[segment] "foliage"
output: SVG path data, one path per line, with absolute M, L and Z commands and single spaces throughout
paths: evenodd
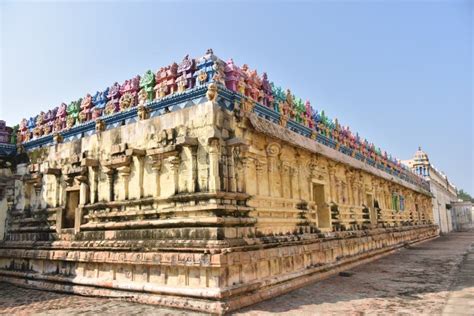
M 462 189 L 460 189 L 458 193 L 458 198 L 463 200 L 464 201 L 470 201 L 474 203 L 474 198 L 469 194 Z

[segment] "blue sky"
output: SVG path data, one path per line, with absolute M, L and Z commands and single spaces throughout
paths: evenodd
M 290 88 L 298 96 L 310 100 L 315 108 L 324 109 L 330 117 L 335 117 L 377 145 L 401 159 L 409 159 L 420 145 L 429 154 L 431 161 L 459 187 L 474 193 L 473 166 L 473 6 L 471 1 L 418 1 L 276 2 L 264 1 L 256 3 L 249 1 L 225 3 L 221 2 L 103 2 L 83 1 L 74 3 L 4 1 L 0 3 L 1 17 L 1 49 L 0 116 L 13 126 L 21 119 L 80 97 L 132 77 L 182 59 L 185 54 L 200 56 L 211 46 L 224 61 L 231 57 L 239 64 L 247 63 L 261 72 L 266 71 L 271 79 L 281 86 Z

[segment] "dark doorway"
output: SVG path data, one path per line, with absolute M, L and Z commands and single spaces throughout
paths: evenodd
M 67 200 L 66 203 L 66 208 L 62 218 L 62 228 L 74 228 L 76 210 L 79 204 L 79 190 L 76 190 L 72 191 L 68 191 L 66 195 Z

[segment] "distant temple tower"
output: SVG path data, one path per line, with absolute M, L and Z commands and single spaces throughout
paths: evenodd
M 412 165 L 410 166 L 415 173 L 421 176 L 425 177 L 429 177 L 430 175 L 430 164 L 428 156 L 421 148 L 421 146 L 419 146 L 417 151 L 415 153 L 414 157 L 412 161 Z
M 427 154 L 419 146 L 412 159 L 403 161 L 404 164 L 411 168 L 412 171 L 425 179 L 429 184 L 431 192 L 433 196 L 432 200 L 433 206 L 433 217 L 435 221 L 439 226 L 442 233 L 447 233 L 453 230 L 451 204 L 457 200 L 457 191 L 455 186 L 450 182 L 445 174 L 432 165 Z

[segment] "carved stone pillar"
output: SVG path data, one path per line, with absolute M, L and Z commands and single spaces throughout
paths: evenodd
M 122 167 L 117 168 L 120 179 L 122 182 L 122 190 L 118 192 L 120 193 L 119 200 L 128 200 L 129 194 L 129 183 L 130 171 L 131 171 L 130 167 L 126 166 L 122 166 Z
M 54 202 L 54 207 L 59 207 L 61 204 L 61 199 L 60 201 L 61 195 L 61 175 L 55 175 L 55 183 Z
M 275 179 L 275 171 L 277 171 L 277 159 L 280 153 L 281 147 L 278 143 L 271 143 L 266 148 L 268 164 L 268 178 L 269 192 L 269 196 L 274 197 L 280 196 L 279 195 L 278 190 L 281 189 L 276 187 L 274 181 L 275 183 L 274 177 Z
M 331 164 L 328 167 L 329 180 L 330 198 L 331 198 L 333 202 L 337 202 L 336 193 L 336 187 L 335 170 L 335 166 Z
M 236 181 L 235 177 L 234 160 L 233 147 L 229 146 L 227 148 L 227 158 L 228 176 L 228 180 L 229 186 L 228 184 L 228 189 L 231 193 L 236 191 Z
M 178 156 L 172 156 L 167 159 L 168 166 L 172 173 L 172 178 L 171 176 L 172 182 L 172 186 L 174 186 L 174 194 L 180 193 L 179 192 L 179 172 L 180 160 Z
M 94 204 L 98 202 L 98 168 L 96 167 L 89 167 L 90 182 L 89 189 L 90 187 L 90 203 Z
M 143 198 L 144 194 L 144 160 L 143 156 L 134 156 L 133 159 L 134 166 L 135 166 L 138 179 L 139 193 L 139 198 Z
M 106 170 L 107 179 L 109 192 L 109 201 L 114 201 L 114 180 L 115 170 L 112 168 Z
M 161 178 L 161 173 L 163 162 L 162 157 L 160 156 L 156 157 L 155 156 L 152 160 L 152 170 L 156 171 L 155 172 L 156 180 L 155 179 L 156 185 L 156 189 L 155 193 L 157 198 L 159 198 L 161 194 L 161 182 L 160 184 Z
M 89 186 L 87 180 L 88 179 L 84 176 L 80 176 L 76 178 L 79 182 L 79 205 L 83 206 L 89 202 Z
M 219 139 L 215 138 L 211 138 L 209 141 L 209 192 L 215 192 L 220 189 L 219 168 Z

